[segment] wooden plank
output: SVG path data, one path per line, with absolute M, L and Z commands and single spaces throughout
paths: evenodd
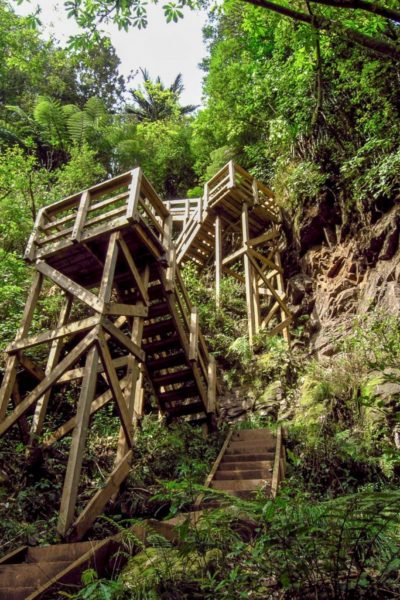
M 42 368 L 38 365 L 29 357 L 28 357 L 21 352 L 17 352 L 17 358 L 21 366 L 32 376 L 39 381 L 43 380 L 45 378 L 45 374 Z
M 136 344 L 129 338 L 124 334 L 113 324 L 108 319 L 104 319 L 103 323 L 103 327 L 122 345 L 130 352 L 140 361 L 143 362 L 145 359 L 145 352 Z
M 215 220 L 215 271 L 216 301 L 216 305 L 218 309 L 220 306 L 221 283 L 222 271 L 222 234 L 221 219 L 218 213 Z
M 61 535 L 65 535 L 73 522 L 75 510 L 80 476 L 89 421 L 91 405 L 95 394 L 97 378 L 97 366 L 99 358 L 99 354 L 97 346 L 93 346 L 89 351 L 86 359 L 85 372 L 81 388 L 76 415 L 76 425 L 73 431 L 72 438 L 67 467 L 62 494 L 57 530 Z M 99 331 L 99 327 L 95 331 L 96 335 Z
M 193 307 L 191 311 L 190 331 L 189 344 L 189 361 L 196 361 L 198 356 L 198 346 L 199 324 L 199 318 L 198 311 L 197 307 Z
M 62 374 L 68 370 L 93 343 L 97 334 L 95 330 L 91 330 L 86 336 L 76 347 L 72 349 L 66 357 L 56 366 L 52 372 L 41 381 L 38 385 L 15 409 L 0 425 L 0 436 L 2 436 L 20 417 L 23 414 L 53 385 Z
M 121 390 L 116 372 L 112 362 L 112 360 L 104 334 L 101 330 L 97 340 L 101 358 L 104 368 L 106 378 L 116 404 L 119 415 L 124 431 L 127 444 L 130 449 L 132 447 L 133 433 L 132 423 L 130 419 L 126 402 Z
M 242 256 L 247 252 L 247 248 L 248 247 L 244 246 L 239 249 L 226 257 L 222 260 L 222 265 L 225 266 L 230 263 L 236 260 Z
M 280 425 L 278 428 L 276 438 L 276 442 L 273 471 L 271 487 L 271 495 L 274 499 L 276 497 L 280 482 L 280 462 L 282 450 L 282 429 Z
M 64 373 L 56 383 L 58 385 L 63 384 L 69 381 L 80 379 L 84 376 L 84 366 L 79 368 L 73 369 Z M 129 356 L 122 356 L 117 358 L 113 359 L 113 364 L 116 369 L 123 367 L 127 365 Z M 98 365 L 98 371 L 100 374 L 104 370 L 100 362 Z
M 19 341 L 14 342 L 9 345 L 6 350 L 9 353 L 15 353 L 22 349 L 24 349 L 48 342 L 70 335 L 85 331 L 97 325 L 100 321 L 101 317 L 97 315 L 76 321 L 64 326 L 53 329 L 31 337 L 23 338 Z
M 118 236 L 118 244 L 122 252 L 122 254 L 129 269 L 134 280 L 139 293 L 142 300 L 145 305 L 149 305 L 149 300 L 148 295 L 135 263 L 127 245 L 120 232 Z
M 79 242 L 81 239 L 83 229 L 85 225 L 86 216 L 90 205 L 91 199 L 90 192 L 87 190 L 83 192 L 80 200 L 78 209 L 76 217 L 71 236 L 71 240 L 74 242 Z
M 118 233 L 114 231 L 110 236 L 107 250 L 99 292 L 99 298 L 102 303 L 107 303 L 110 301 L 114 280 L 114 276 L 118 252 L 117 239 Z
M 117 303 L 106 303 L 104 306 L 104 315 L 121 315 L 129 317 L 146 317 L 148 314 L 148 307 L 138 304 L 133 305 L 129 304 Z
M 254 267 L 257 271 L 272 295 L 286 314 L 290 314 L 289 310 L 281 298 L 278 292 L 274 289 L 272 285 L 263 272 L 257 263 L 254 259 L 250 253 L 249 258 Z
M 292 317 L 289 317 L 277 325 L 272 329 L 268 330 L 268 333 L 272 336 L 277 334 L 283 331 L 288 328 L 292 320 Z
M 41 226 L 43 222 L 45 208 L 40 208 L 36 216 L 35 223 L 31 234 L 29 238 L 28 243 L 24 255 L 24 259 L 31 263 L 34 260 L 36 252 L 36 244 Z
M 65 291 L 75 296 L 84 303 L 98 313 L 102 313 L 104 303 L 98 299 L 95 295 L 60 272 L 43 261 L 38 261 L 36 264 L 36 269 L 41 273 L 50 279 Z
M 208 402 L 207 413 L 216 413 L 216 397 L 217 385 L 216 362 L 214 356 L 210 355 L 209 359 L 208 368 Z
M 43 283 L 43 277 L 41 273 L 35 271 L 30 289 L 23 313 L 20 326 L 17 332 L 15 340 L 17 342 L 23 338 L 29 330 Z M 0 390 L 0 423 L 4 419 L 9 401 L 13 390 L 16 379 L 16 370 L 18 362 L 18 358 L 14 355 L 7 358 L 4 375 Z
M 282 269 L 274 262 L 257 251 L 251 248 L 252 249 L 249 249 L 250 254 L 255 258 L 256 258 L 262 262 L 271 269 L 277 271 L 278 273 L 282 273 Z
M 176 270 L 177 265 L 176 260 L 176 250 L 175 246 L 170 248 L 168 254 L 168 265 L 166 273 L 166 277 L 167 291 L 172 291 L 174 290 Z
M 96 519 L 103 511 L 107 503 L 118 490 L 121 484 L 129 474 L 130 470 L 130 465 L 132 458 L 132 450 L 129 450 L 123 458 L 118 463 L 111 473 L 103 487 L 97 491 L 93 498 L 89 502 L 76 521 L 73 526 L 73 534 L 75 539 L 81 539 Z
M 49 388 L 43 396 L 38 400 L 33 417 L 31 428 L 31 437 L 39 435 L 42 430 L 45 416 L 52 388 Z M 62 348 L 62 338 L 58 338 L 53 340 L 50 348 L 46 366 L 44 371 L 45 376 L 49 375 L 59 361 Z M 64 304 L 61 309 L 57 324 L 57 328 L 63 327 L 68 320 L 72 305 L 73 299 L 71 295 L 67 294 Z
M 248 246 L 252 247 L 257 246 L 263 244 L 268 241 L 274 239 L 280 235 L 280 231 L 275 227 L 275 228 L 260 235 L 256 237 L 250 239 L 247 243 Z
M 77 426 L 77 416 L 74 415 L 44 440 L 41 445 L 44 448 L 48 448 L 71 432 Z M 102 408 L 113 399 L 112 391 L 108 389 L 94 400 L 91 405 L 90 412 L 90 417 Z M 128 383 L 127 377 L 125 377 L 120 380 L 120 386 L 123 391 Z
M 139 367 L 138 363 L 134 355 L 130 354 L 128 360 L 127 377 L 129 381 L 124 394 L 130 421 L 133 419 L 136 426 L 138 425 L 138 421 L 142 416 L 142 411 L 139 410 L 137 405 L 142 406 L 144 397 L 143 382 L 143 372 Z M 131 336 L 131 341 L 139 347 L 142 345 L 143 332 L 144 328 L 144 318 L 135 318 L 132 323 Z M 121 460 L 128 450 L 128 446 L 125 439 L 123 428 L 120 428 L 117 452 L 117 463 Z M 141 278 L 147 297 L 148 295 L 148 288 L 150 276 L 150 267 L 147 263 Z
M 253 300 L 252 279 L 252 271 L 249 254 L 246 252 L 243 256 L 244 264 L 245 282 L 246 298 L 248 318 L 248 324 L 249 342 L 251 348 L 253 345 L 253 340 L 256 333 L 256 329 Z M 249 239 L 249 231 L 248 208 L 247 204 L 245 202 L 242 207 L 242 235 L 243 247 L 247 249 L 247 243 Z
M 228 164 L 229 178 L 229 182 L 228 187 L 230 188 L 234 188 L 236 184 L 235 179 L 235 165 L 233 161 L 231 159 Z
M 142 171 L 139 166 L 131 171 L 131 179 L 128 199 L 126 211 L 126 217 L 130 222 L 134 221 L 138 221 L 138 204 L 140 196 L 141 185 L 142 175 Z

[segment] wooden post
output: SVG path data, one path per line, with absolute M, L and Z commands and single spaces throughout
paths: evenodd
M 78 210 L 73 229 L 71 236 L 72 241 L 76 242 L 80 242 L 86 219 L 86 217 L 90 204 L 91 199 L 90 196 L 90 192 L 87 190 L 82 194 L 78 209 Z
M 140 195 L 142 175 L 142 170 L 138 166 L 138 168 L 132 170 L 131 175 L 131 181 L 130 186 L 127 206 L 126 215 L 127 220 L 134 222 L 138 220 L 138 206 Z
M 228 162 L 229 178 L 229 188 L 234 188 L 235 186 L 235 166 L 232 160 Z
M 216 296 L 216 307 L 220 309 L 221 275 L 222 277 L 222 237 L 221 218 L 218 213 L 215 220 L 215 274 Z
M 43 282 L 43 277 L 41 273 L 35 271 L 29 294 L 25 306 L 20 327 L 16 335 L 15 341 L 19 341 L 25 336 L 29 329 L 37 303 Z M 9 401 L 13 390 L 16 379 L 16 370 L 18 362 L 17 355 L 14 354 L 7 359 L 6 363 L 5 372 L 0 390 L 0 423 L 4 419 Z
M 72 435 L 72 439 L 63 489 L 57 530 L 61 535 L 65 535 L 73 521 L 74 517 L 78 488 L 89 421 L 91 404 L 93 400 L 95 393 L 97 377 L 97 367 L 99 356 L 97 347 L 93 346 L 90 350 L 86 358 L 85 371 L 80 394 L 77 411 L 77 422 Z
M 199 328 L 198 311 L 197 307 L 193 307 L 191 311 L 190 331 L 189 350 L 189 361 L 196 361 L 198 354 L 198 340 Z
M 248 327 L 250 348 L 253 346 L 254 336 L 256 332 L 256 327 L 254 309 L 253 290 L 253 286 L 252 282 L 253 278 L 251 263 L 247 252 L 243 254 L 244 265 L 245 283 L 248 320 Z M 242 208 L 242 232 L 243 246 L 246 247 L 249 239 L 249 228 L 248 207 L 247 203 L 243 203 Z
M 40 435 L 47 409 L 48 402 L 50 397 L 52 388 L 49 388 L 45 394 L 38 400 L 32 422 L 30 439 L 30 443 L 32 444 L 34 436 Z M 59 338 L 52 341 L 45 370 L 45 375 L 49 375 L 57 364 L 59 360 L 63 344 L 63 338 Z M 66 298 L 60 312 L 57 324 L 57 328 L 62 327 L 67 323 L 70 314 L 73 298 L 70 294 L 66 294 Z
M 277 286 L 279 294 L 282 298 L 285 292 L 284 287 L 284 283 L 280 253 L 276 251 L 275 258 L 275 262 L 278 268 L 277 279 Z M 283 329 L 282 333 L 285 340 L 290 345 L 290 337 L 289 328 L 288 326 Z M 280 312 L 281 318 L 281 322 L 285 321 L 287 316 L 284 310 L 281 308 Z
M 139 399 L 143 397 L 142 389 L 143 385 L 143 376 L 136 358 L 132 353 L 128 357 L 127 373 L 128 383 L 124 394 L 127 406 L 128 413 L 130 421 L 133 419 L 137 427 L 137 419 L 136 414 L 141 403 Z M 144 317 L 135 317 L 133 321 L 131 332 L 131 341 L 136 345 L 141 346 L 143 333 L 144 321 Z M 121 427 L 119 435 L 118 447 L 117 451 L 116 464 L 120 462 L 128 450 L 128 446 L 123 428 Z M 148 286 L 150 275 L 150 267 L 146 264 L 142 277 L 142 285 L 147 294 Z M 144 305 L 143 301 L 139 301 L 138 305 Z

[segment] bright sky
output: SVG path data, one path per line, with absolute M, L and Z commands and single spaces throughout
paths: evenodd
M 184 104 L 201 104 L 201 85 L 203 74 L 197 66 L 207 53 L 202 40 L 202 28 L 206 21 L 206 12 L 194 12 L 187 10 L 184 18 L 177 23 L 166 23 L 161 6 L 148 5 L 149 26 L 144 30 L 131 28 L 128 33 L 119 30 L 114 26 L 104 27 L 112 42 L 121 61 L 120 72 L 127 77 L 131 71 L 135 71 L 140 67 L 147 68 L 153 78 L 159 75 L 164 83 L 170 85 L 178 73 L 182 73 L 185 89 L 181 99 Z M 52 0 L 31 0 L 16 8 L 16 12 L 26 15 L 33 11 L 38 5 L 41 9 L 40 19 L 46 31 L 53 34 L 61 43 L 65 43 L 68 37 L 78 32 L 78 28 L 72 19 L 68 19 L 64 11 L 62 1 Z M 135 85 L 142 80 L 139 74 L 130 85 Z

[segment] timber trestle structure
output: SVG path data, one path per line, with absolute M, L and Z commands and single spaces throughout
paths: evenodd
M 60 534 L 80 539 L 117 491 L 130 470 L 135 422 L 140 421 L 144 411 L 144 387 L 157 403 L 159 412 L 168 420 L 180 417 L 214 426 L 216 407 L 216 371 L 214 358 L 209 355 L 199 327 L 197 310 L 192 307 L 177 265 L 172 240 L 172 216 L 138 167 L 130 172 L 55 203 L 40 210 L 26 252 L 26 259 L 32 263 L 34 270 L 33 279 L 21 324 L 14 342 L 7 347 L 8 357 L 0 393 L 0 437 L 18 423 L 22 438 L 28 447 L 48 448 L 67 435 L 72 436 L 61 501 L 58 528 Z M 121 426 L 113 471 L 77 517 L 76 509 L 80 477 L 91 416 L 111 401 L 115 403 Z M 43 429 L 52 406 L 52 393 L 58 389 L 58 394 L 79 390 L 70 419 L 59 423 L 53 433 L 43 437 Z M 41 292 L 49 293 L 49 286 L 60 291 L 63 295 L 57 320 L 47 330 L 32 334 L 31 327 L 40 309 Z M 36 356 L 45 356 L 40 364 L 31 355 L 34 347 Z
M 201 269 L 212 266 L 215 271 L 215 283 L 216 305 L 220 305 L 221 281 L 224 274 L 230 275 L 244 285 L 248 315 L 248 332 L 250 345 L 253 345 L 254 336 L 264 329 L 271 335 L 282 334 L 288 342 L 291 315 L 287 305 L 280 254 L 285 242 L 281 226 L 281 216 L 272 191 L 231 160 L 211 179 L 205 184 L 203 197 L 198 199 L 176 200 L 168 202 L 175 225 L 180 232 L 176 240 L 178 265 L 191 260 Z
M 0 392 L 0 437 L 14 431 L 16 425 L 31 457 L 46 450 L 68 435 L 71 439 L 59 511 L 58 533 L 73 540 L 81 539 L 108 502 L 115 496 L 131 469 L 134 428 L 138 426 L 150 399 L 167 422 L 179 418 L 216 427 L 218 389 L 215 360 L 208 352 L 199 325 L 197 309 L 192 306 L 179 269 L 179 264 L 191 259 L 200 268 L 215 264 L 216 300 L 219 305 L 222 273 L 227 273 L 244 284 L 247 301 L 250 344 L 260 328 L 266 327 L 271 334 L 283 333 L 287 340 L 290 315 L 286 305 L 282 270 L 279 252 L 282 246 L 279 211 L 269 190 L 231 161 L 205 185 L 204 198 L 162 202 L 139 168 L 94 186 L 87 190 L 40 209 L 24 256 L 33 268 L 32 283 L 16 338 L 6 349 L 8 356 Z M 93 415 L 110 402 L 114 404 L 121 425 L 113 470 L 77 515 L 77 504 L 82 467 Z M 59 303 L 58 315 L 46 320 L 41 313 L 41 299 L 53 294 Z M 69 397 L 67 416 L 55 409 L 54 398 Z

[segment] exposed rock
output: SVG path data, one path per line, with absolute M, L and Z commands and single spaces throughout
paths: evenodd
M 297 319 L 306 314 L 310 315 L 308 326 L 312 347 L 320 357 L 335 354 L 338 340 L 349 332 L 354 316 L 365 313 L 373 308 L 394 315 L 400 315 L 400 253 L 399 244 L 400 222 L 400 205 L 396 203 L 371 224 L 365 225 L 373 220 L 364 214 L 365 223 L 361 224 L 352 223 L 352 228 L 356 233 L 350 238 L 349 229 L 342 228 L 341 234 L 336 237 L 341 241 L 335 245 L 332 241 L 334 236 L 322 239 L 323 227 L 327 228 L 329 218 L 335 220 L 336 216 L 335 212 L 326 200 L 307 210 L 297 239 L 288 250 L 287 260 L 290 264 L 289 272 L 293 273 L 293 265 L 297 251 L 297 264 L 300 270 L 288 280 L 288 294 L 293 316 Z M 312 245 L 310 241 L 316 242 L 318 237 L 319 246 Z M 319 238 L 316 231 L 319 226 L 320 230 Z

